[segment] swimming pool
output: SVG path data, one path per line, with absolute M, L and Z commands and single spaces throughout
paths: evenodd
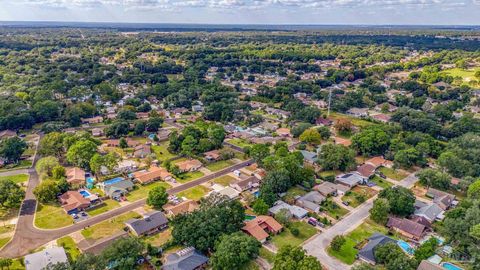
M 117 177 L 112 179 L 111 179 L 103 182 L 104 185 L 107 186 L 105 185 L 110 185 L 120 182 L 124 180 L 125 179 L 121 177 Z
M 442 266 L 444 269 L 451 270 L 461 270 L 464 268 L 461 268 L 451 263 L 445 262 L 447 263 L 443 263 Z
M 84 190 L 80 190 L 79 193 L 85 198 L 87 198 L 91 196 L 91 195 L 88 191 Z
M 402 240 L 398 240 L 398 242 L 397 243 L 400 248 L 406 253 L 410 255 L 412 255 L 414 254 L 414 250 L 411 245 L 406 242 Z
M 249 221 L 254 219 L 257 217 L 253 215 L 250 215 L 246 214 L 245 216 L 245 220 Z

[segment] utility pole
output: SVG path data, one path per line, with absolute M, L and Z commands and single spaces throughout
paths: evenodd
M 330 87 L 329 92 L 328 103 L 328 107 L 327 118 L 330 114 L 331 104 L 332 93 L 332 90 Z

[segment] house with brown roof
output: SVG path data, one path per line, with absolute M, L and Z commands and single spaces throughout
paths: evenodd
M 376 168 L 376 167 L 370 164 L 365 164 L 367 163 L 363 164 L 357 168 L 357 172 L 361 175 L 366 178 L 369 178 L 374 175 Z
M 168 216 L 177 216 L 175 215 L 190 213 L 194 211 L 199 208 L 199 206 L 197 202 L 193 200 L 186 200 L 175 205 L 171 204 L 165 205 L 163 208 Z
M 175 164 L 179 169 L 181 173 L 186 172 L 190 172 L 199 170 L 203 165 L 201 162 L 195 159 L 190 159 L 188 160 L 182 161 Z
M 393 166 L 393 162 L 385 159 L 381 156 L 375 156 L 377 157 L 373 157 L 366 161 L 365 160 L 365 164 L 369 164 L 375 167 L 376 168 L 383 166 L 384 167 L 390 168 Z
M 81 118 L 81 122 L 84 124 L 93 124 L 102 123 L 103 121 L 103 117 L 99 116 L 95 116 L 97 117 L 85 118 Z
M 371 116 L 373 119 L 380 121 L 384 123 L 386 123 L 390 121 L 391 117 L 390 115 L 386 115 L 386 114 L 381 113 L 379 114 L 378 114 Z
M 325 182 L 322 183 L 314 187 L 315 191 L 316 190 L 322 195 L 326 197 L 331 196 L 336 196 L 337 194 L 337 185 L 333 183 L 325 181 Z
M 441 267 L 441 266 L 428 261 L 429 260 L 423 260 L 418 267 L 417 270 L 445 270 L 445 268 Z
M 279 136 L 284 137 L 291 137 L 291 134 L 290 129 L 286 128 L 280 128 L 276 130 L 276 132 Z
M 93 128 L 92 131 L 92 135 L 95 137 L 99 137 L 104 135 L 104 130 L 101 128 Z
M 427 191 L 426 196 L 427 196 L 433 199 L 433 202 L 439 206 L 444 210 L 446 210 L 450 208 L 455 202 L 455 195 L 442 191 L 433 188 L 429 188 Z
M 399 233 L 404 236 L 417 241 L 421 239 L 425 234 L 428 228 L 425 225 L 417 223 L 413 221 L 408 219 L 402 218 L 390 217 L 387 223 L 387 227 Z
M 335 144 L 339 144 L 343 145 L 347 147 L 351 145 L 352 144 L 351 140 L 339 137 L 334 137 Z
M 206 159 L 210 161 L 216 161 L 220 160 L 221 156 L 221 154 L 219 150 L 214 150 L 206 152 L 203 154 Z
M 257 239 L 258 241 L 262 243 L 266 241 L 270 234 L 277 234 L 281 232 L 284 227 L 279 223 L 271 216 L 257 216 L 256 218 L 250 221 L 246 222 L 242 230 L 246 233 Z
M 141 144 L 141 145 L 136 146 L 134 150 L 134 156 L 137 158 L 144 158 L 152 154 L 151 148 L 150 145 L 145 144 Z
M 138 182 L 142 184 L 145 184 L 153 182 L 158 180 L 169 181 L 173 180 L 173 176 L 165 169 L 160 167 L 153 166 L 146 170 L 140 171 L 133 173 L 133 179 Z
M 258 188 L 260 184 L 260 179 L 254 176 L 252 176 L 242 180 L 241 180 L 235 183 L 230 184 L 230 186 L 240 192 L 246 191 L 247 190 L 251 190 L 255 188 Z
M 70 214 L 85 210 L 85 209 L 89 207 L 91 203 L 90 201 L 77 191 L 68 191 L 58 197 L 63 209 L 64 209 L 67 214 Z
M 85 171 L 82 169 L 78 167 L 68 167 L 70 168 L 66 168 L 66 173 L 67 181 L 69 184 L 76 185 L 84 185 L 86 182 Z

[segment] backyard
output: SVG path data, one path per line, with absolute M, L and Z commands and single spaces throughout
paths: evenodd
M 282 198 L 288 203 L 294 203 L 295 201 L 295 197 L 298 196 L 302 196 L 306 194 L 308 192 L 298 187 L 292 187 L 287 191 L 285 196 Z
M 287 245 L 298 246 L 311 237 L 317 233 L 316 228 L 306 223 L 301 221 L 293 222 L 289 225 L 289 228 L 284 228 L 284 231 L 279 234 L 272 237 L 271 241 L 278 249 Z M 299 234 L 295 237 L 291 232 L 292 227 L 298 229 Z
M 248 147 L 250 147 L 254 145 L 245 140 L 240 138 L 233 138 L 235 139 L 231 139 L 227 140 L 227 142 L 239 147 L 243 148 Z
M 350 206 L 355 208 L 367 200 L 374 196 L 377 192 L 374 190 L 368 187 L 362 186 L 356 186 L 350 191 L 349 191 L 342 197 L 342 201 L 347 202 L 348 202 Z
M 408 174 L 401 170 L 397 170 L 385 167 L 381 167 L 377 170 L 382 173 L 388 178 L 395 180 L 395 181 L 399 181 L 403 179 L 408 176 Z
M 152 145 L 151 148 L 152 150 L 155 154 L 157 158 L 160 162 L 174 158 L 176 155 L 169 152 L 168 149 L 169 142 L 162 142 L 158 145 Z
M 80 250 L 78 249 L 76 244 L 73 239 L 69 236 L 67 236 L 57 239 L 57 245 L 62 246 L 65 250 L 69 259 L 74 261 L 80 254 Z
M 54 229 L 64 227 L 73 224 L 73 218 L 66 213 L 62 207 L 58 204 L 38 204 L 34 223 L 36 227 L 43 229 Z
M 157 247 L 160 247 L 172 238 L 171 235 L 171 230 L 169 227 L 168 229 L 150 236 L 148 236 L 144 238 L 145 242 Z
M 103 205 L 97 207 L 92 209 L 86 210 L 89 216 L 95 216 L 104 213 L 120 206 L 119 202 L 116 201 L 111 199 L 108 199 L 103 201 Z
M 209 170 L 213 172 L 218 171 L 233 165 L 236 164 L 231 160 L 223 160 L 219 161 L 216 162 L 212 163 L 211 163 L 206 166 L 205 167 Z
M 134 201 L 142 199 L 147 198 L 149 191 L 154 188 L 158 186 L 162 186 L 168 189 L 171 187 L 168 183 L 160 181 L 158 181 L 153 183 L 145 185 L 135 185 L 135 186 L 134 190 L 133 190 L 126 195 L 127 200 L 132 201 Z
M 93 239 L 91 240 L 96 240 L 101 238 L 110 236 L 120 231 L 125 227 L 124 222 L 130 219 L 135 218 L 139 218 L 141 217 L 138 213 L 134 212 L 130 212 L 125 214 L 124 214 L 108 220 L 99 223 L 82 230 L 81 233 L 88 240 Z
M 368 219 L 354 230 L 345 236 L 346 241 L 339 251 L 335 251 L 328 247 L 328 253 L 332 256 L 347 264 L 353 264 L 356 258 L 358 251 L 355 247 L 359 244 L 368 239 L 372 234 L 378 232 L 378 233 L 387 234 L 387 229 L 383 226 L 378 224 Z
M 198 200 L 208 193 L 209 189 L 203 186 L 199 185 L 186 190 L 181 192 L 176 195 L 179 197 L 183 197 L 194 200 Z
M 349 211 L 346 209 L 333 202 L 331 198 L 328 198 L 327 200 L 323 202 L 321 206 L 321 210 L 326 211 L 329 216 L 333 218 L 338 219 L 343 216 L 347 214 Z

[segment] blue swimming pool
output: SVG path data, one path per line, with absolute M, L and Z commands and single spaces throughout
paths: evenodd
M 406 253 L 410 255 L 412 255 L 414 254 L 414 250 L 411 245 L 406 242 L 402 240 L 399 240 L 397 243 L 400 248 Z
M 87 191 L 85 190 L 80 190 L 79 193 L 85 198 L 89 197 L 90 196 L 92 195 Z
M 117 177 L 112 179 L 111 179 L 103 182 L 104 185 L 110 185 L 120 182 L 124 180 L 125 179 L 121 177 Z
M 463 269 L 451 263 L 445 262 L 447 263 L 443 263 L 442 266 L 444 269 L 451 270 L 461 270 Z
M 94 184 L 95 180 L 93 177 L 90 177 L 86 178 L 87 185 L 88 184 Z

